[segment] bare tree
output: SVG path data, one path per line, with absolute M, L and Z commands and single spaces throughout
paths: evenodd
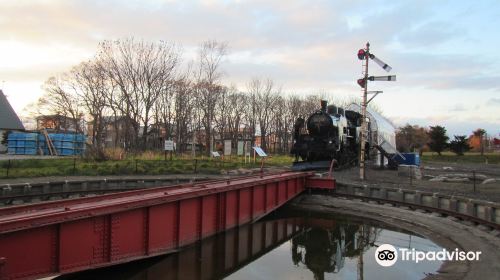
M 174 108 L 176 120 L 175 123 L 175 133 L 178 144 L 190 142 L 189 136 L 190 130 L 193 134 L 195 133 L 194 124 L 196 122 L 196 118 L 193 117 L 194 105 L 193 99 L 194 99 L 193 93 L 193 89 L 191 81 L 185 76 L 177 80 L 174 85 Z M 185 151 L 183 145 L 179 145 L 178 151 L 183 152 Z M 194 141 L 193 143 L 192 143 L 194 148 Z
M 37 103 L 38 107 L 43 110 L 44 109 L 50 113 L 59 115 L 67 118 L 71 118 L 75 129 L 79 133 L 83 132 L 83 128 L 81 124 L 81 120 L 83 116 L 83 112 L 80 107 L 75 89 L 72 87 L 67 74 L 64 74 L 58 77 L 52 77 L 47 80 L 43 86 L 45 93 L 39 99 Z
M 126 122 L 127 126 L 131 125 L 134 132 L 134 147 L 138 149 L 139 130 L 142 123 L 143 126 L 142 134 L 143 136 L 143 148 L 147 147 L 146 146 L 148 127 L 153 114 L 152 111 L 160 96 L 169 99 L 169 89 L 173 79 L 174 71 L 179 62 L 179 52 L 175 45 L 166 42 L 152 43 L 147 43 L 143 41 L 136 42 L 133 38 L 111 42 L 107 40 L 101 44 L 99 55 L 100 60 L 108 76 L 117 87 L 118 89 L 113 97 L 109 99 L 110 105 L 116 109 L 122 115 L 131 120 L 130 122 Z
M 291 142 L 293 141 L 294 125 L 295 122 L 298 117 L 306 118 L 307 115 L 304 115 L 305 111 L 301 109 L 303 105 L 303 100 L 296 95 L 290 95 L 286 100 L 285 105 L 285 109 L 286 107 L 285 113 L 282 117 L 284 118 L 284 122 L 286 126 L 285 130 L 286 130 L 285 138 L 284 140 L 287 146 L 286 152 L 289 152 L 289 149 L 293 143 Z
M 142 42 L 138 45 L 139 59 L 138 57 L 139 85 L 140 99 L 143 104 L 143 113 L 141 116 L 143 126 L 143 144 L 146 148 L 148 125 L 149 124 L 152 110 L 157 103 L 165 105 L 166 110 L 163 115 L 163 122 L 167 133 L 171 136 L 172 132 L 170 128 L 170 124 L 173 117 L 171 102 L 173 94 L 171 90 L 174 79 L 174 72 L 179 62 L 179 54 L 174 45 L 165 42 L 161 42 L 157 44 L 146 44 Z
M 260 88 L 260 81 L 256 79 L 252 79 L 247 86 L 248 95 L 246 99 L 247 99 L 249 106 L 246 107 L 245 121 L 250 132 L 251 144 L 252 147 L 255 146 L 256 139 L 257 119 L 257 95 Z
M 117 85 L 117 89 L 112 95 L 108 97 L 109 104 L 113 109 L 116 115 L 115 122 L 120 117 L 124 117 L 126 121 L 124 123 L 124 131 L 128 134 L 131 129 L 135 132 L 129 137 L 124 137 L 125 141 L 124 145 L 126 150 L 132 147 L 137 148 L 137 142 L 139 131 L 141 114 L 142 114 L 138 92 L 138 73 L 134 64 L 138 61 L 135 59 L 134 43 L 133 39 L 127 39 L 122 41 L 118 40 L 113 42 L 109 41 L 105 41 L 100 44 L 99 61 L 103 66 L 110 80 Z
M 103 145 L 103 132 L 105 128 L 105 122 L 103 118 L 107 105 L 105 97 L 113 92 L 113 85 L 109 83 L 103 67 L 94 61 L 90 61 L 88 62 L 84 62 L 73 68 L 70 73 L 72 80 L 71 84 L 77 94 L 79 100 L 83 107 L 92 119 L 92 142 L 97 152 L 97 156 L 100 158 L 104 158 Z
M 222 87 L 220 93 L 219 91 L 219 96 L 218 100 L 215 105 L 216 105 L 214 112 L 214 126 L 215 130 L 220 134 L 221 139 L 225 139 L 228 128 L 229 116 L 231 110 L 229 101 L 231 92 L 230 94 L 228 87 Z
M 261 145 L 262 149 L 267 149 L 267 138 L 269 129 L 272 122 L 273 112 L 276 108 L 276 106 L 279 94 L 279 90 L 275 89 L 273 81 L 269 79 L 262 81 L 258 79 L 253 79 L 250 83 L 248 87 L 250 93 L 252 97 L 252 113 L 254 116 L 253 121 L 258 120 L 258 128 L 260 129 Z
M 235 87 L 231 87 L 227 102 L 229 106 L 227 112 L 227 127 L 229 134 L 229 136 L 232 140 L 233 145 L 235 145 L 239 139 L 246 138 L 244 134 L 245 132 L 244 126 L 245 112 L 247 112 L 247 107 L 250 105 L 245 95 L 239 92 Z
M 219 80 L 222 74 L 220 67 L 220 63 L 227 52 L 227 48 L 226 44 L 215 41 L 207 41 L 202 44 L 199 50 L 198 70 L 196 74 L 195 96 L 196 100 L 196 106 L 199 111 L 204 129 L 205 139 L 205 144 L 207 148 L 207 155 L 209 155 L 213 148 L 213 126 L 215 115 L 215 109 L 220 95 L 225 88 L 219 84 Z

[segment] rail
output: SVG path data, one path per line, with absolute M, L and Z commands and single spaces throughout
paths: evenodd
M 111 178 L 78 180 L 63 180 L 47 182 L 24 183 L 6 184 L 0 184 L 0 206 L 20 205 L 19 204 L 64 198 L 75 198 L 95 194 L 99 194 L 124 191 L 184 183 L 190 183 L 207 180 L 216 178 L 214 176 L 192 175 L 185 176 L 179 175 L 166 177 L 134 178 Z

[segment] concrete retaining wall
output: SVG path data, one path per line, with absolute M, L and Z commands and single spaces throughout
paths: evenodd
M 500 203 L 479 200 L 458 196 L 453 196 L 442 194 L 409 189 L 393 188 L 385 188 L 377 186 L 369 186 L 349 184 L 337 183 L 336 194 L 355 195 L 390 200 L 437 208 L 474 217 L 493 223 L 500 224 Z

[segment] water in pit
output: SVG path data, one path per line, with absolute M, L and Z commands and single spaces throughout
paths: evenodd
M 397 261 L 392 267 L 383 267 L 377 264 L 374 257 L 376 248 L 382 244 L 390 244 L 398 248 L 414 248 L 419 251 L 437 251 L 443 249 L 426 238 L 393 228 L 389 229 L 371 222 L 343 216 L 313 216 L 303 213 L 299 215 L 281 212 L 273 214 L 261 221 L 233 229 L 201 241 L 178 252 L 167 255 L 105 268 L 62 276 L 56 279 L 117 279 L 140 280 L 193 279 L 369 279 L 420 279 L 437 271 L 443 262 L 437 261 L 425 261 L 417 263 L 405 261 Z

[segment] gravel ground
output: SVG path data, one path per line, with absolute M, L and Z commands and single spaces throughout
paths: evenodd
M 366 181 L 359 180 L 359 168 L 345 169 L 333 172 L 335 177 L 339 183 L 363 184 L 376 185 L 387 187 L 415 189 L 424 191 L 437 192 L 453 195 L 459 195 L 474 198 L 493 201 L 500 202 L 500 165 L 493 164 L 431 163 L 420 166 L 421 179 L 409 178 L 408 173 L 400 174 L 395 170 L 382 170 L 372 167 L 366 168 Z M 476 178 L 476 191 L 474 191 L 473 172 L 475 170 Z

